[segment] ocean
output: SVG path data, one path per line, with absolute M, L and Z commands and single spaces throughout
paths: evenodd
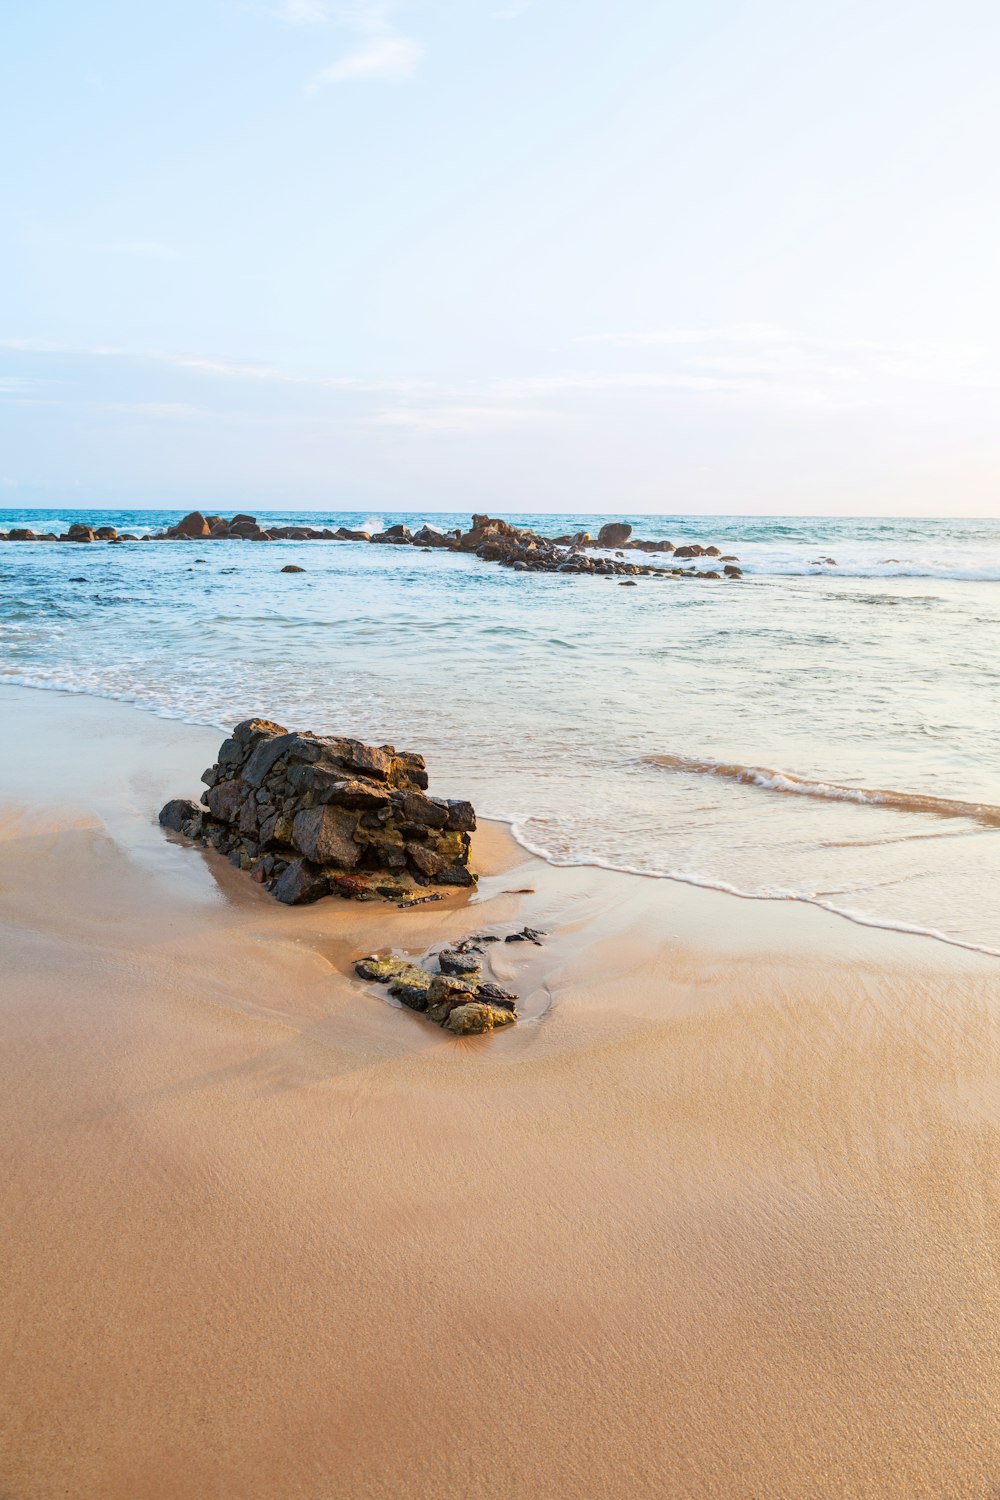
M 714 543 L 740 558 L 741 582 L 639 581 L 634 589 L 603 578 L 517 574 L 469 556 L 352 543 L 0 544 L 0 681 L 115 698 L 155 714 L 226 728 L 251 714 L 423 752 L 434 792 L 471 798 L 482 816 L 506 820 L 523 846 L 557 865 L 587 863 L 730 890 L 748 898 L 809 901 L 861 922 L 913 930 L 1000 954 L 1000 521 L 641 516 L 508 515 L 548 536 L 626 518 L 639 536 Z M 0 526 L 58 530 L 81 518 L 141 534 L 171 524 L 181 512 L 0 510 Z M 256 512 L 261 521 L 379 529 L 383 524 L 466 526 L 468 515 Z M 290 561 L 307 569 L 296 576 L 279 572 Z

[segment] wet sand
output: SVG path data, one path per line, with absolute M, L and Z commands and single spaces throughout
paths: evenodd
M 220 736 L 98 701 L 3 688 L 0 748 L 0 1225 L 0 1497 L 4 1500 L 330 1500 L 456 1500 L 875 1497 L 992 1497 L 1000 1493 L 1000 963 L 926 940 L 857 927 L 811 908 L 755 902 L 597 870 L 556 870 L 527 857 L 495 826 L 476 840 L 481 890 L 408 912 L 334 901 L 285 910 L 216 856 L 163 836 L 154 814 L 167 796 L 191 793 Z M 496 969 L 524 998 L 525 1019 L 507 1033 L 462 1041 L 387 1003 L 352 975 L 353 957 L 387 942 L 421 952 L 445 938 L 527 922 L 551 933 L 543 949 L 504 944 Z

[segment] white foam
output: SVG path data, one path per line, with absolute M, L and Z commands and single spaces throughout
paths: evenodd
M 857 925 L 924 938 L 989 957 L 1000 958 L 1000 948 L 958 938 L 935 928 L 875 917 L 846 908 L 841 908 L 814 895 L 785 890 L 748 891 L 717 878 L 680 870 L 655 870 L 617 863 L 592 855 L 557 857 L 529 839 L 515 818 L 484 815 L 484 820 L 507 823 L 516 842 L 529 853 L 555 868 L 600 868 L 611 872 L 650 879 L 665 880 L 714 891 L 743 900 L 789 902 L 812 906 Z

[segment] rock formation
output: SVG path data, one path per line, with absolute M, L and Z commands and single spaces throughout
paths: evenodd
M 293 732 L 266 719 L 249 719 L 239 723 L 220 749 L 217 762 L 201 776 L 207 787 L 200 803 L 185 799 L 169 801 L 159 813 L 160 824 L 223 853 L 286 904 L 301 904 L 332 894 L 361 899 L 381 897 L 409 904 L 430 898 L 420 888 L 431 885 L 472 886 L 477 878 L 469 869 L 470 835 L 477 825 L 471 803 L 427 796 L 428 780 L 423 757 L 388 746 L 372 747 L 352 739 Z
M 367 981 L 385 984 L 392 996 L 411 1009 L 424 1013 L 428 1018 L 457 1035 L 479 1034 L 510 1024 L 517 1020 L 516 997 L 482 975 L 483 944 L 498 941 L 493 935 L 483 934 L 463 941 L 454 948 L 442 950 L 437 956 L 438 972 L 434 973 L 421 965 L 391 953 L 364 957 L 355 964 L 357 975 Z
M 255 517 L 241 513 L 230 519 L 193 511 L 167 530 L 141 539 L 154 542 L 173 541 L 362 541 L 378 545 L 415 547 L 423 552 L 439 549 L 468 553 L 520 573 L 552 573 L 615 577 L 734 579 L 742 577 L 740 569 L 729 566 L 724 572 L 629 562 L 624 552 L 672 554 L 671 563 L 720 558 L 720 548 L 693 543 L 675 547 L 669 540 L 633 538 L 630 524 L 616 521 L 602 526 L 596 539 L 586 532 L 550 538 L 498 518 L 474 513 L 470 529 L 439 532 L 426 525 L 414 534 L 401 522 L 375 534 L 344 528 L 260 525 Z M 130 534 L 117 535 L 112 527 L 75 523 L 64 535 L 38 534 L 22 527 L 0 534 L 0 541 L 131 542 L 138 540 Z M 719 560 L 732 565 L 739 560 L 727 554 Z M 616 557 L 587 555 L 595 551 L 602 554 L 615 551 Z M 294 565 L 288 565 L 281 572 L 301 571 Z

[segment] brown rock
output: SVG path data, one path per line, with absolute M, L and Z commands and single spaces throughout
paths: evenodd
M 171 529 L 172 534 L 179 536 L 200 538 L 210 535 L 210 528 L 203 514 L 199 512 L 192 512 L 187 515 Z
M 342 869 L 352 869 L 357 865 L 361 851 L 353 836 L 357 826 L 357 818 L 342 808 L 328 805 L 298 811 L 292 822 L 292 844 L 309 860 L 318 865 L 333 864 Z

